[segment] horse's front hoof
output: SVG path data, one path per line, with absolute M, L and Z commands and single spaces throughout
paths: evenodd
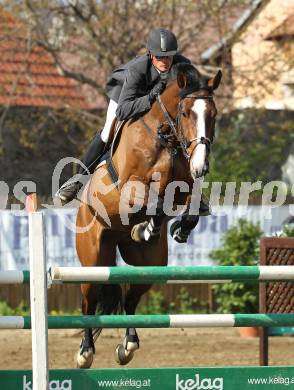
M 181 227 L 181 223 L 179 221 L 175 221 L 171 226 L 170 229 L 170 233 L 172 237 L 176 242 L 181 243 L 186 243 L 190 232 L 183 232 Z
M 136 225 L 132 228 L 131 235 L 131 237 L 135 242 L 140 243 L 148 243 L 153 242 L 159 239 L 160 237 L 160 230 L 159 228 L 154 231 L 150 230 L 150 226 L 148 221 L 146 221 Z
M 76 357 L 77 368 L 85 369 L 86 368 L 90 368 L 93 362 L 94 353 L 92 348 L 90 348 L 86 351 L 83 351 L 81 354 L 81 350 L 78 351 Z
M 133 227 L 131 231 L 131 236 L 132 240 L 138 243 L 146 242 L 144 235 L 144 231 L 146 228 L 148 224 L 148 221 L 146 221 L 133 226 Z
M 134 355 L 134 353 L 133 351 L 129 351 L 124 348 L 123 344 L 119 344 L 116 349 L 115 352 L 115 358 L 116 362 L 120 365 L 125 365 L 129 363 L 132 359 Z

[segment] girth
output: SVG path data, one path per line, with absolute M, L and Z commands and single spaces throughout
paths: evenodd
M 127 121 L 128 120 L 123 120 L 125 121 L 120 121 L 116 123 L 115 132 L 113 140 L 111 144 L 109 156 L 106 159 L 106 166 L 109 174 L 113 182 L 116 186 L 118 189 L 119 187 L 119 176 L 117 171 L 113 163 L 113 159 L 112 158 L 120 138 L 123 126 Z

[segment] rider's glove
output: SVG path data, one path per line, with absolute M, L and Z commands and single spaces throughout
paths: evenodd
M 149 100 L 151 104 L 156 100 L 157 95 L 160 95 L 162 93 L 166 86 L 166 80 L 161 78 L 160 80 L 153 88 L 150 92 L 149 95 Z

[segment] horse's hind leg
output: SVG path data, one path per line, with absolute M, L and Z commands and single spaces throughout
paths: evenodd
M 126 331 L 125 337 L 122 343 L 117 346 L 115 353 L 115 357 L 117 362 L 121 365 L 125 365 L 129 363 L 132 359 L 136 350 L 139 349 L 139 338 L 135 328 L 127 328 Z M 126 295 L 125 302 L 125 311 L 127 315 L 131 315 L 135 314 L 136 308 L 139 302 L 142 295 L 150 289 L 151 285 L 131 285 Z
M 161 240 L 157 240 L 150 243 L 140 244 L 133 242 L 129 242 L 125 245 L 121 244 L 119 245 L 120 253 L 127 264 L 135 266 L 166 266 L 168 254 L 167 245 L 167 239 L 166 224 L 161 226 Z M 126 328 L 126 334 L 122 344 L 119 344 L 116 350 L 116 360 L 119 364 L 124 365 L 128 363 L 133 357 L 134 353 L 139 347 L 139 338 L 135 328 Z M 132 284 L 130 287 L 126 295 L 125 302 L 125 311 L 127 315 L 131 315 L 135 314 L 137 306 L 143 294 L 145 294 L 152 286 L 149 284 Z
M 109 314 L 114 310 L 115 310 L 121 299 L 121 286 L 113 285 L 82 284 L 81 288 L 83 296 L 82 303 L 82 309 L 83 315 L 94 315 L 98 312 L 98 314 Z M 95 329 L 93 338 L 92 328 L 84 329 L 84 336 L 81 341 L 80 350 L 77 356 L 77 364 L 79 368 L 89 368 L 92 364 L 95 351 L 95 341 L 100 334 L 102 329 Z
M 79 258 L 82 266 L 95 266 L 114 265 L 115 259 L 115 245 L 110 245 L 106 248 L 102 244 L 104 232 L 104 228 L 96 221 L 89 229 L 88 231 L 76 235 L 76 245 Z M 82 300 L 82 311 L 83 315 L 95 315 L 96 310 L 99 299 L 99 295 L 103 287 L 103 286 L 96 284 L 81 284 Z M 95 350 L 92 329 L 90 328 L 84 330 L 84 335 L 81 342 L 80 348 L 77 354 L 77 366 L 80 368 L 87 368 L 91 367 Z M 78 214 L 77 221 L 79 227 L 85 226 L 90 217 L 85 205 L 80 207 Z
M 80 348 L 77 354 L 77 364 L 78 368 L 90 368 L 92 364 L 94 355 L 95 353 L 95 349 L 93 337 L 92 328 L 85 328 L 84 331 L 84 335 L 81 341 Z M 96 310 L 97 298 L 98 293 L 96 285 L 87 284 L 81 285 L 82 296 L 83 294 L 82 303 L 82 311 L 83 315 L 94 315 Z

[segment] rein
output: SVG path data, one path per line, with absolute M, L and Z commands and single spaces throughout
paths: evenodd
M 179 107 L 176 118 L 175 123 L 172 118 L 168 112 L 161 99 L 160 95 L 158 95 L 157 98 L 158 103 L 171 130 L 171 134 L 162 134 L 160 130 L 164 123 L 161 123 L 158 127 L 158 136 L 162 142 L 166 144 L 169 139 L 174 137 L 178 142 L 179 146 L 183 153 L 184 157 L 188 160 L 190 159 L 187 149 L 190 147 L 193 142 L 196 142 L 195 148 L 200 144 L 204 144 L 209 150 L 211 145 L 211 140 L 206 137 L 196 137 L 189 140 L 186 140 L 183 134 L 181 123 L 180 119 L 182 114 L 181 105 L 181 100 L 178 107 Z M 187 98 L 200 99 L 212 99 L 214 95 L 211 94 L 207 95 L 187 95 L 183 97 L 183 99 Z M 172 154 L 176 155 L 178 151 L 178 145 L 172 149 Z

